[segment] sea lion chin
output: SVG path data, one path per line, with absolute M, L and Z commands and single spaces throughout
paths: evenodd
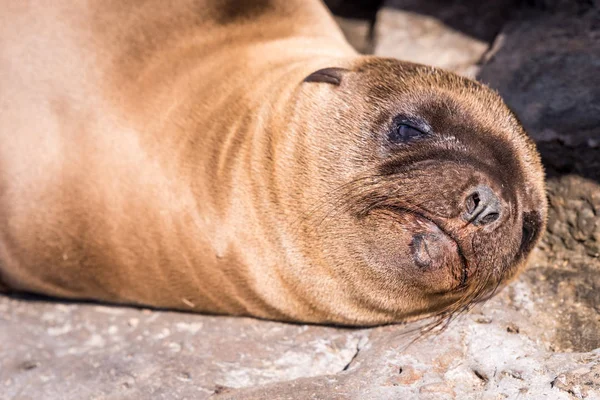
M 535 146 L 501 98 L 486 86 L 439 69 L 391 59 L 357 55 L 347 44 L 330 15 L 318 1 L 274 0 L 255 3 L 228 1 L 227 8 L 206 0 L 183 1 L 166 9 L 153 0 L 135 4 L 137 18 L 130 18 L 130 10 L 113 2 L 66 3 L 49 13 L 43 8 L 13 9 L 16 35 L 6 35 L 0 47 L 19 56 L 2 58 L 0 85 L 16 95 L 1 114 L 2 145 L 0 149 L 0 287 L 61 297 L 301 322 L 371 325 L 404 321 L 431 315 L 450 315 L 495 292 L 519 273 L 544 229 L 547 210 L 542 166 Z M 40 34 L 63 53 L 57 54 L 35 47 Z M 23 59 L 39 60 L 26 69 L 19 66 Z

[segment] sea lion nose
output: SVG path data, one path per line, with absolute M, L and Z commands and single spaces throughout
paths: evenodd
M 501 209 L 501 203 L 497 195 L 488 186 L 480 185 L 473 189 L 471 193 L 467 198 L 465 204 L 465 212 L 462 217 L 467 221 L 475 225 L 486 225 L 495 221 L 500 217 Z

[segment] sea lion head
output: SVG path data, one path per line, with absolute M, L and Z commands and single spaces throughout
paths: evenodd
M 310 143 L 318 164 L 316 178 L 305 180 L 309 207 L 305 208 L 303 222 L 312 238 L 308 247 L 329 265 L 330 272 L 342 285 L 345 294 L 336 296 L 352 298 L 355 312 L 339 319 L 353 319 L 353 323 L 374 323 L 407 320 L 418 316 L 451 314 L 490 294 L 510 280 L 521 270 L 544 229 L 547 210 L 543 171 L 538 153 L 519 121 L 495 92 L 482 84 L 436 68 L 388 59 L 368 57 L 350 66 L 319 70 L 307 77 L 301 87 L 314 104 L 312 118 L 305 128 L 306 142 Z

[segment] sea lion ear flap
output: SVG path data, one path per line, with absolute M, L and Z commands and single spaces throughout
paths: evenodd
M 337 86 L 340 85 L 343 77 L 347 72 L 350 72 L 350 70 L 343 68 L 339 68 L 334 67 L 330 68 L 326 68 L 318 70 L 312 73 L 305 78 L 303 82 L 318 82 L 332 84 Z

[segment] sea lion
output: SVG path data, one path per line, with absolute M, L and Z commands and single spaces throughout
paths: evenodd
M 543 172 L 535 146 L 498 95 L 484 85 L 432 67 L 357 54 L 347 43 L 326 8 L 318 1 L 294 0 L 67 1 L 19 2 L 4 0 L 0 22 L 0 280 L 9 289 L 69 298 L 292 321 L 354 325 L 372 325 L 454 313 L 505 284 L 522 269 L 545 224 L 546 208 Z

